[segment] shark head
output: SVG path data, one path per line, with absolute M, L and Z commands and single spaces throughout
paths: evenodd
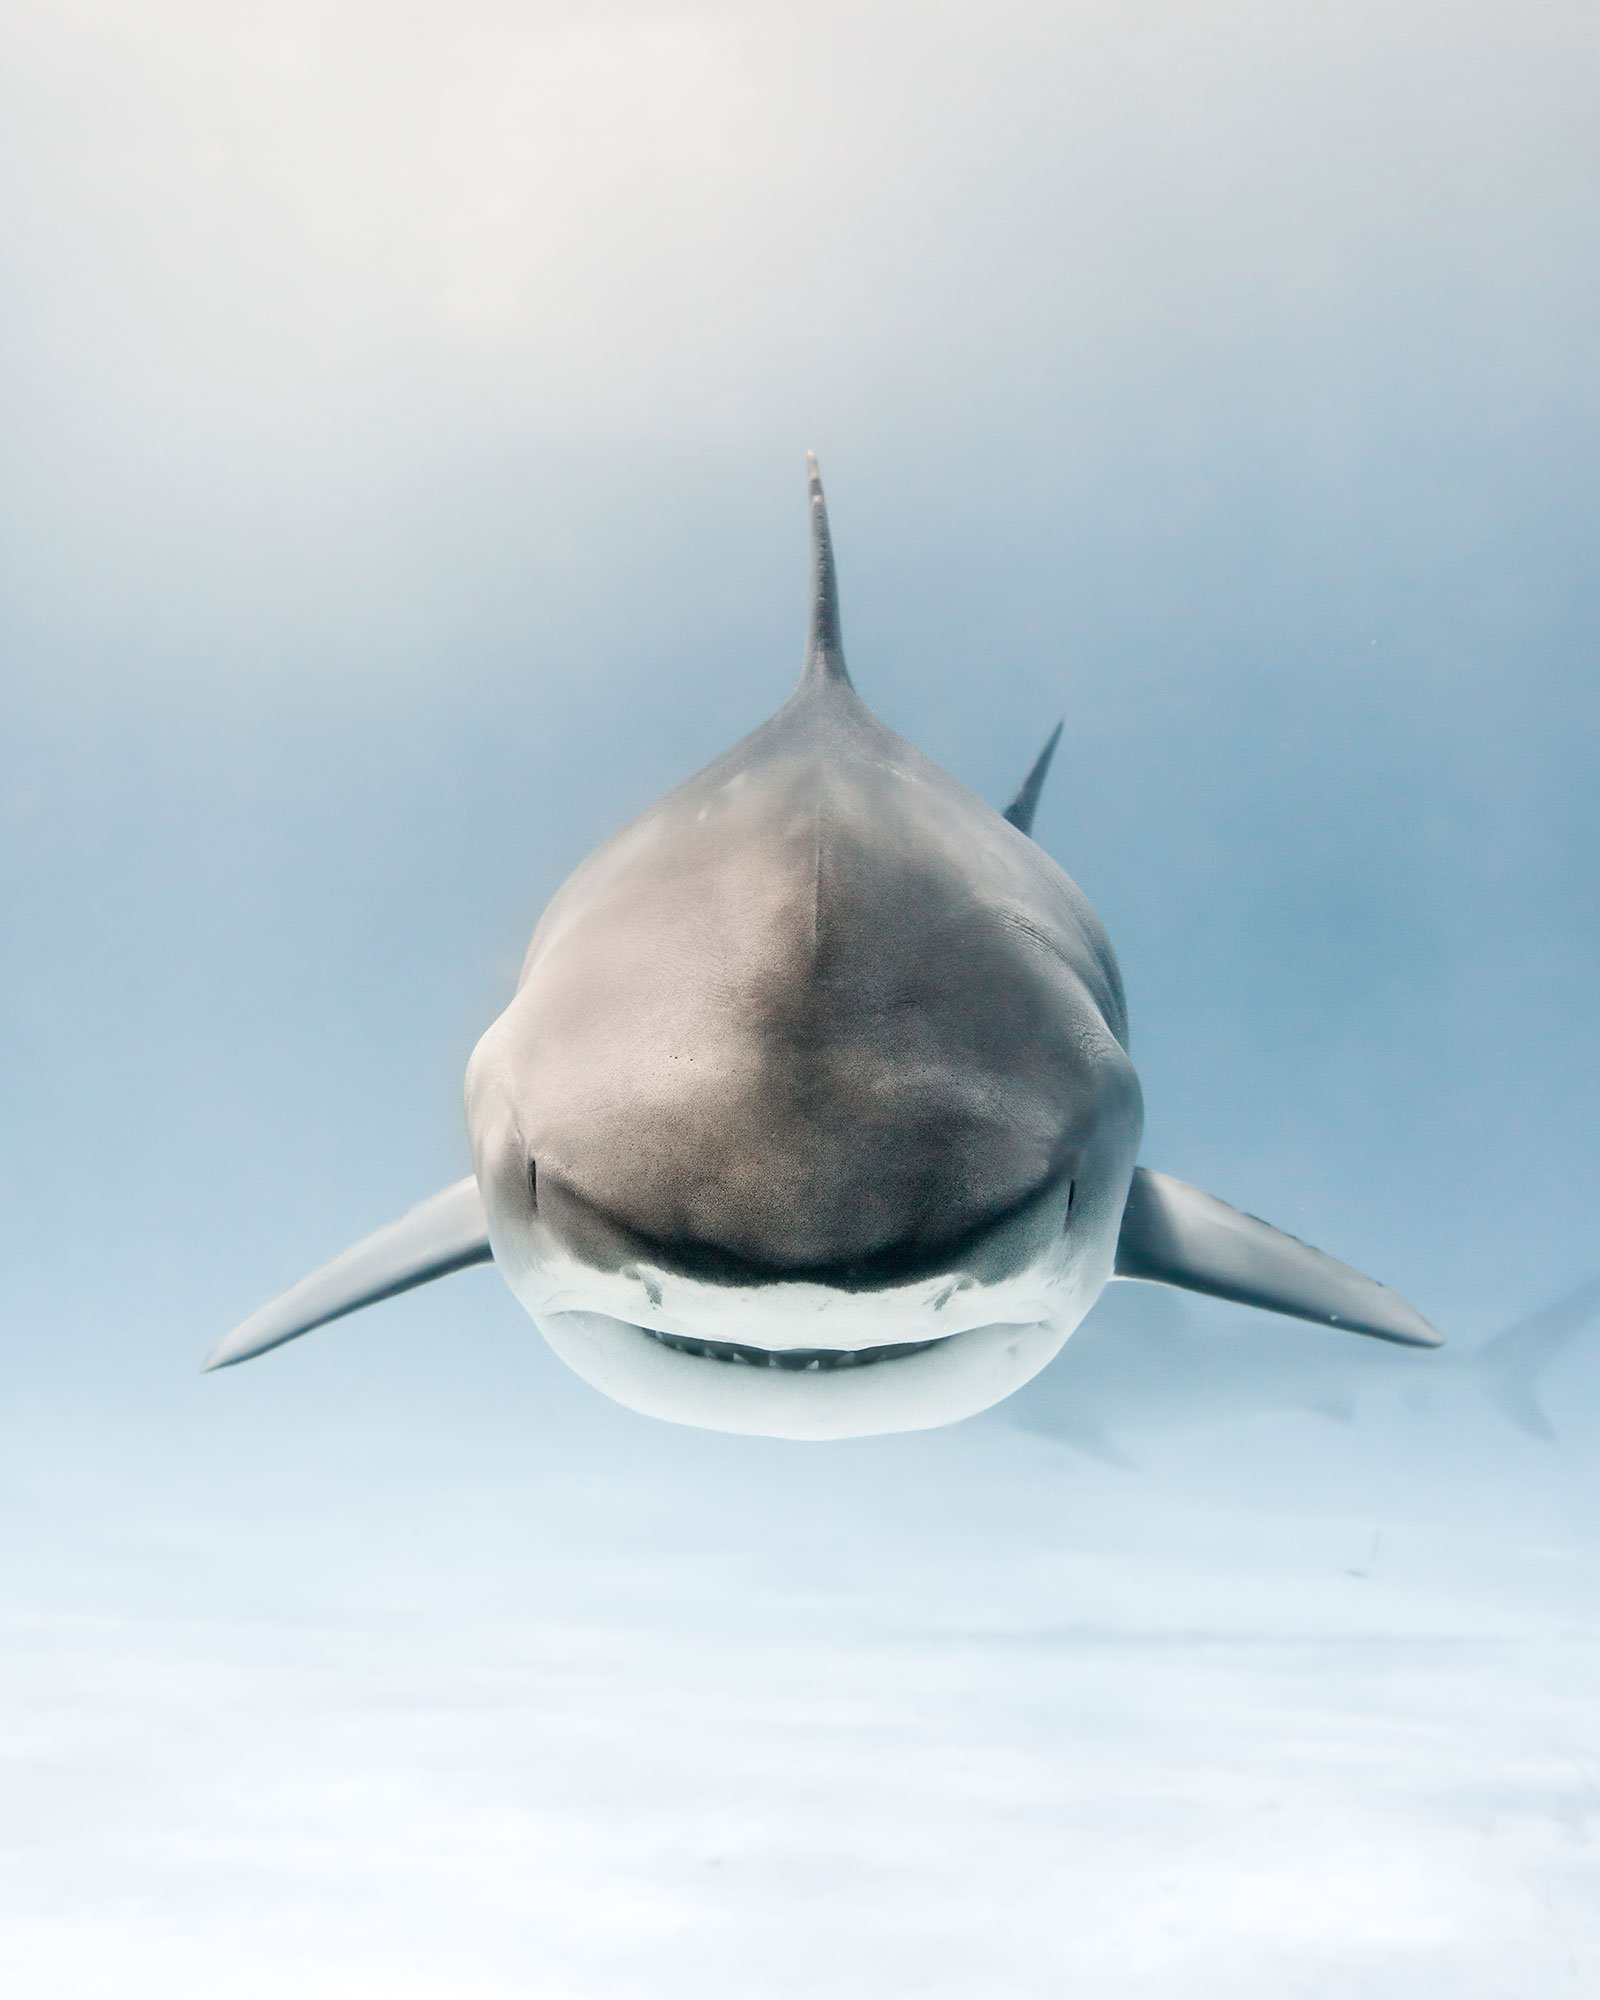
M 969 1415 L 1006 1395 L 1050 1360 L 1109 1277 L 1142 1122 L 1115 964 L 1096 920 L 1069 881 L 1023 834 L 878 722 L 853 689 L 842 655 L 828 516 L 812 466 L 813 590 L 805 669 L 793 698 L 768 723 L 597 851 L 558 892 L 531 944 L 515 1000 L 479 1043 L 467 1075 L 468 1120 L 495 1261 L 558 1353 L 592 1384 L 636 1410 L 714 1428 L 816 1438 L 922 1427 Z

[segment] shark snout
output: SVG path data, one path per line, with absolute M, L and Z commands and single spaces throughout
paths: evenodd
M 905 1293 L 940 1311 L 971 1288 L 1004 1282 L 1041 1261 L 1057 1262 L 1077 1204 L 1077 1176 L 1069 1167 L 1018 1195 L 997 1199 L 981 1219 L 949 1226 L 938 1212 L 917 1206 L 878 1242 L 846 1230 L 830 1242 L 830 1231 L 818 1224 L 756 1244 L 743 1234 L 718 1236 L 684 1219 L 675 1228 L 653 1213 L 647 1226 L 584 1196 L 559 1171 L 535 1166 L 529 1180 L 536 1188 L 534 1224 L 543 1262 L 578 1266 L 597 1277 L 619 1276 L 642 1285 L 648 1298 L 677 1280 L 728 1293 L 788 1286 L 844 1298 L 860 1296 L 870 1313 L 881 1315 L 883 1295 Z

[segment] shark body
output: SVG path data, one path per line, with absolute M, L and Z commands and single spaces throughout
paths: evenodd
M 557 892 L 534 934 L 513 1001 L 478 1043 L 467 1072 L 466 1111 L 475 1171 L 257 1311 L 221 1343 L 206 1365 L 231 1365 L 394 1292 L 491 1258 L 559 1355 L 600 1390 L 645 1413 L 719 1429 L 816 1438 L 928 1427 L 992 1406 L 1046 1366 L 1115 1275 L 1184 1287 L 1403 1344 L 1436 1346 L 1440 1336 L 1393 1291 L 1199 1190 L 1137 1166 L 1143 1114 L 1118 963 L 1084 895 L 1029 836 L 1055 735 L 1005 814 L 997 813 L 872 716 L 845 669 L 828 513 L 811 461 L 812 610 L 800 685 L 769 721 L 598 849 Z

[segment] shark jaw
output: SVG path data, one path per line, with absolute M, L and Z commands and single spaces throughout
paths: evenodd
M 939 1427 L 972 1416 L 1007 1397 L 1052 1360 L 1108 1278 L 1113 1245 L 1107 1233 L 1084 1227 L 1073 1237 L 1053 1226 L 1019 1244 L 1009 1232 L 954 1264 L 895 1284 L 859 1289 L 809 1278 L 736 1282 L 693 1274 L 669 1260 L 621 1254 L 606 1269 L 579 1253 L 542 1219 L 536 1235 L 521 1204 L 489 1200 L 488 1218 L 502 1275 L 559 1358 L 592 1387 L 643 1416 L 716 1431 L 800 1440 L 830 1440 Z
M 834 1348 L 769 1346 L 665 1332 L 591 1310 L 545 1311 L 534 1315 L 548 1343 L 568 1366 L 603 1394 L 646 1416 L 711 1430 L 802 1440 L 827 1440 L 937 1427 L 976 1413 L 1003 1399 L 1047 1364 L 1065 1341 L 1071 1326 L 1056 1321 L 987 1324 L 939 1336 Z

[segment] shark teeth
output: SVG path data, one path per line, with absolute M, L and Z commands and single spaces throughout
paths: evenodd
M 838 1369 L 866 1366 L 923 1352 L 940 1343 L 934 1340 L 891 1343 L 850 1350 L 796 1348 L 776 1350 L 744 1344 L 713 1341 L 667 1332 L 654 1328 L 639 1328 L 655 1340 L 676 1351 L 729 1364 L 781 1369 L 790 1372 L 826 1372 Z

